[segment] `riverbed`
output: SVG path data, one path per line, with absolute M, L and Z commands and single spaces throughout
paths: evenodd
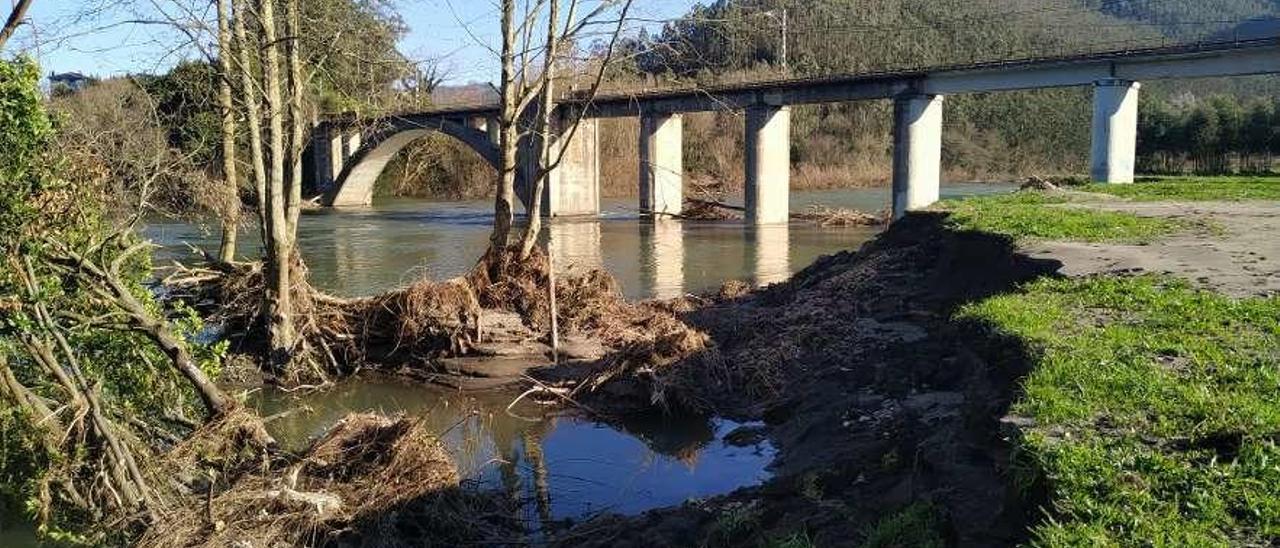
M 766 480 L 775 451 L 766 440 L 727 434 L 753 426 L 699 417 L 653 417 L 621 424 L 605 424 L 571 413 L 550 413 L 527 401 L 508 409 L 516 393 L 469 394 L 382 377 L 358 377 L 321 392 L 292 394 L 272 389 L 253 390 L 247 400 L 271 420 L 268 429 L 289 447 L 300 448 L 347 413 L 369 411 L 421 416 L 439 433 L 469 484 L 524 503 L 524 517 L 534 532 L 549 520 L 582 519 L 603 512 L 633 513 L 725 493 Z M 749 229 L 740 222 L 642 221 L 632 200 L 605 200 L 599 219 L 556 219 L 549 223 L 545 242 L 561 273 L 601 267 L 615 275 L 629 298 L 673 297 L 689 292 L 712 291 L 732 278 L 762 285 L 785 280 L 819 256 L 858 247 L 877 233 L 877 227 L 826 228 L 804 223 Z M 389 290 L 423 276 L 438 280 L 459 275 L 469 270 L 486 245 L 492 218 L 489 202 L 433 202 L 398 199 L 383 201 L 364 209 L 307 211 L 300 224 L 299 241 L 314 286 L 341 296 L 363 296 Z M 191 258 L 188 244 L 210 251 L 216 249 L 217 227 L 186 222 L 156 221 L 146 226 L 145 235 L 162 245 L 156 264 Z M 797 212 L 811 203 L 879 212 L 889 204 L 887 188 L 792 193 L 792 209 Z M 1011 186 L 951 184 L 943 187 L 944 197 L 1004 192 Z M 241 255 L 256 256 L 256 233 L 245 232 Z M 725 438 L 750 440 L 732 445 Z

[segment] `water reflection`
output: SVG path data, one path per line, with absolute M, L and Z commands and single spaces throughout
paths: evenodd
M 649 288 L 651 296 L 658 298 L 674 298 L 684 294 L 685 263 L 684 228 L 681 221 L 667 218 L 657 218 L 638 222 L 640 250 L 641 285 Z
M 604 254 L 602 248 L 602 236 L 601 223 L 595 220 L 573 220 L 557 219 L 548 223 L 544 236 L 549 252 L 553 258 L 558 272 L 583 272 L 594 269 L 605 268 Z
M 753 281 L 758 287 L 783 281 L 790 277 L 791 271 L 790 254 L 790 227 L 786 225 L 769 225 L 746 228 L 746 248 Z
M 751 447 L 730 447 L 718 441 L 739 425 L 733 422 L 663 417 L 637 418 L 619 425 L 606 425 L 575 416 L 545 414 L 536 406 L 517 406 L 512 414 L 505 409 L 514 395 L 497 393 L 464 395 L 457 391 L 400 382 L 392 378 L 370 377 L 349 381 L 323 392 L 296 396 L 268 389 L 254 393 L 249 401 L 265 416 L 287 413 L 269 422 L 269 429 L 287 449 L 300 450 L 347 413 L 373 411 L 421 416 L 432 431 L 439 432 L 463 476 L 479 482 L 481 487 L 498 491 L 523 505 L 527 522 L 535 526 L 550 519 L 575 518 L 602 511 L 633 513 L 656 507 L 678 504 L 690 498 L 725 493 L 763 480 L 775 450 L 766 443 Z
M 826 228 L 804 224 L 749 229 L 736 222 L 717 223 L 643 220 L 634 212 L 634 199 L 614 199 L 603 203 L 604 216 L 592 220 L 554 219 L 547 224 L 546 238 L 561 273 L 603 267 L 616 276 L 628 298 L 669 297 L 686 292 L 713 291 L 730 278 L 763 284 L 781 281 L 820 255 L 857 247 L 876 233 L 876 228 Z M 492 216 L 490 202 L 434 202 L 400 199 L 380 201 L 372 208 L 307 212 L 300 223 L 299 244 L 308 265 L 313 286 L 341 296 L 364 296 L 391 289 L 423 276 L 438 280 L 461 275 L 471 268 L 488 242 Z M 217 250 L 217 231 L 197 224 L 156 219 L 145 227 L 145 235 L 164 246 L 156 264 L 190 258 L 187 242 L 211 252 Z M 888 189 L 851 189 L 847 190 L 793 193 L 792 202 L 798 209 L 816 203 L 874 211 L 888 204 Z M 947 185 L 942 186 L 944 196 L 1008 191 L 1008 185 Z M 247 258 L 258 256 L 256 231 L 245 230 L 240 256 Z

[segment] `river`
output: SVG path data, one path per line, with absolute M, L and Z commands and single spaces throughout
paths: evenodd
M 635 199 L 609 199 L 602 202 L 602 216 L 589 220 L 558 219 L 548 224 L 546 234 L 559 272 L 603 267 L 616 276 L 629 298 L 670 297 L 683 293 L 713 290 L 729 279 L 763 284 L 781 281 L 821 255 L 856 247 L 876 234 L 877 228 L 825 228 L 809 224 L 747 229 L 739 221 L 711 222 L 676 221 L 644 222 L 637 216 Z M 493 214 L 488 201 L 444 202 L 389 198 L 369 208 L 307 211 L 299 227 L 299 244 L 315 287 L 342 296 L 365 296 L 391 289 L 423 276 L 438 280 L 460 275 L 472 267 L 487 243 Z M 154 220 L 145 228 L 145 235 L 164 247 L 157 254 L 157 264 L 191 259 L 187 243 L 210 251 L 217 250 L 217 226 L 177 221 Z M 878 212 L 888 206 L 887 188 L 793 192 L 792 211 L 799 211 L 812 203 Z M 943 187 L 944 197 L 1008 191 L 1009 185 L 949 184 Z M 254 257 L 258 252 L 256 232 L 242 234 L 241 256 Z
M 332 389 L 295 395 L 269 388 L 252 391 L 245 397 L 266 416 L 279 415 L 268 427 L 284 444 L 299 449 L 347 413 L 369 411 L 420 415 L 437 431 L 470 484 L 526 503 L 522 517 L 534 532 L 548 520 L 581 519 L 603 512 L 634 513 L 728 492 L 766 480 L 774 451 L 767 440 L 736 446 L 725 441 L 727 433 L 749 426 L 722 419 L 651 417 L 618 425 L 596 422 L 571 413 L 549 413 L 529 403 L 506 409 L 514 394 L 502 393 L 472 395 L 373 375 L 346 380 Z M 825 228 L 809 224 L 747 229 L 740 222 L 641 221 L 633 199 L 613 199 L 602 202 L 602 216 L 589 220 L 555 220 L 547 225 L 547 242 L 560 272 L 603 267 L 617 277 L 630 298 L 664 297 L 713 290 L 732 278 L 761 285 L 784 280 L 821 255 L 858 247 L 877 233 L 875 228 Z M 364 296 L 395 288 L 423 276 L 441 280 L 467 272 L 486 246 L 492 217 L 489 202 L 436 202 L 393 198 L 363 209 L 307 211 L 299 226 L 299 244 L 315 286 L 341 296 Z M 144 236 L 162 246 L 156 254 L 157 265 L 192 259 L 191 245 L 213 253 L 217 246 L 216 226 L 157 218 L 144 227 Z M 792 211 L 814 204 L 879 212 L 889 205 L 887 188 L 793 192 Z M 943 197 L 1008 192 L 1010 185 L 945 184 Z M 0 545 L 29 546 L 30 531 L 0 529 Z M 240 252 L 245 258 L 257 255 L 257 234 L 245 231 Z

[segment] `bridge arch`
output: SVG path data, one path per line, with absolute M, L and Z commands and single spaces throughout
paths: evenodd
M 320 152 L 327 148 L 328 154 L 317 155 L 317 181 L 321 181 L 322 201 L 327 206 L 363 206 L 371 204 L 376 181 L 392 159 L 408 145 L 433 133 L 441 133 L 452 137 L 465 144 L 495 169 L 499 167 L 500 151 L 487 126 L 497 122 L 483 118 L 470 121 L 455 120 L 441 117 L 405 117 L 386 121 L 379 127 L 367 130 L 355 128 L 344 130 L 336 125 L 323 128 L 313 140 Z M 324 182 L 323 172 L 327 166 L 332 177 Z M 523 169 L 517 173 L 518 182 L 523 181 Z

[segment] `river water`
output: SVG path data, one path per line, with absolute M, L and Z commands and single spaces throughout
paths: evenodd
M 582 519 L 601 512 L 633 513 L 724 493 L 765 480 L 775 451 L 766 440 L 738 447 L 724 441 L 727 434 L 744 425 L 721 419 L 655 417 L 619 425 L 599 423 L 571 414 L 548 413 L 526 402 L 507 410 L 514 393 L 468 394 L 381 377 L 359 377 L 320 392 L 293 395 L 269 388 L 252 391 L 247 399 L 266 416 L 278 415 L 268 427 L 285 445 L 300 448 L 349 412 L 375 411 L 420 416 L 439 434 L 465 477 L 480 488 L 499 491 L 524 504 L 524 517 L 534 531 L 549 519 Z M 712 290 L 731 278 L 761 284 L 782 281 L 821 255 L 858 247 L 877 232 L 870 228 L 824 228 L 808 224 L 748 229 L 739 222 L 642 222 L 632 200 L 606 200 L 599 220 L 555 220 L 548 225 L 547 244 L 560 272 L 602 267 L 616 275 L 629 298 L 663 297 Z M 432 202 L 417 200 L 387 200 L 367 209 L 307 211 L 299 226 L 299 243 L 315 287 L 343 296 L 364 296 L 391 289 L 423 276 L 442 279 L 462 274 L 472 266 L 487 242 L 491 218 L 489 202 Z M 144 228 L 144 235 L 162 246 L 156 256 L 158 265 L 192 258 L 188 245 L 214 252 L 217 242 L 216 227 L 157 219 Z M 813 203 L 876 212 L 888 206 L 887 188 L 792 193 L 793 212 Z M 1008 192 L 1010 185 L 944 185 L 943 197 Z M 30 533 L 0 529 L 0 545 L 26 546 Z M 256 233 L 245 233 L 241 251 L 246 258 L 256 256 Z
M 824 228 L 809 224 L 747 229 L 739 221 L 709 222 L 678 221 L 644 222 L 638 217 L 634 198 L 603 201 L 601 217 L 589 220 L 556 219 L 547 226 L 546 235 L 558 271 L 570 271 L 603 267 L 616 276 L 629 298 L 667 297 L 716 289 L 726 280 L 735 279 L 761 284 L 782 281 L 821 255 L 856 247 L 874 235 L 875 228 Z M 406 199 L 385 200 L 365 209 L 306 211 L 299 227 L 299 243 L 314 286 L 341 296 L 364 296 L 391 289 L 423 276 L 438 280 L 460 275 L 474 264 L 487 243 L 492 218 L 490 202 L 434 202 Z M 187 243 L 213 252 L 217 246 L 216 226 L 157 220 L 146 226 L 145 235 L 165 247 L 157 254 L 157 264 L 191 258 Z M 796 212 L 811 204 L 879 212 L 888 206 L 887 188 L 793 192 L 791 209 Z M 943 187 L 944 197 L 1008 191 L 1008 185 L 950 184 Z M 258 254 L 256 233 L 242 235 L 241 255 L 252 258 Z

